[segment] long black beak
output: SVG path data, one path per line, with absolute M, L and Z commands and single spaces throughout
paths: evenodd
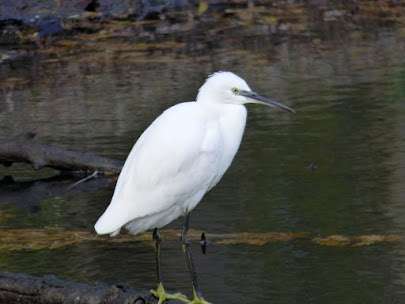
M 264 96 L 258 94 L 252 91 L 240 91 L 239 94 L 252 100 L 251 102 L 254 103 L 262 104 L 274 107 L 280 108 L 287 111 L 294 113 L 297 113 L 293 109 L 283 104 L 276 101 L 270 99 Z

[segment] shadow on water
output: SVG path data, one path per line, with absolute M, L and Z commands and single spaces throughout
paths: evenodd
M 248 48 L 225 45 L 187 57 L 173 49 L 142 54 L 132 50 L 97 53 L 82 53 L 58 60 L 40 60 L 35 57 L 0 66 L 0 79 L 22 79 L 0 89 L 0 136 L 5 139 L 27 131 L 35 131 L 40 142 L 123 160 L 142 131 L 166 108 L 180 101 L 193 100 L 206 76 L 215 70 L 231 70 L 246 79 L 252 89 L 289 105 L 298 112 L 293 115 L 249 105 L 249 116 L 244 139 L 233 164 L 218 186 L 206 196 L 191 216 L 191 227 L 208 233 L 255 232 L 306 232 L 313 236 L 387 234 L 403 234 L 405 227 L 404 188 L 404 146 L 405 78 L 404 39 L 400 32 L 382 30 L 374 35 L 342 35 L 321 43 L 288 42 L 271 48 L 264 39 L 249 40 Z M 382 243 L 361 247 L 325 246 L 299 240 L 262 245 L 215 245 L 209 247 L 205 257 L 197 246 L 193 248 L 205 298 L 217 303 L 263 303 L 269 301 L 280 303 L 399 303 L 405 301 L 404 242 Z M 0 268 L 4 270 L 41 275 L 51 273 L 66 279 L 85 281 L 129 282 L 137 289 L 149 289 L 155 285 L 154 258 L 151 247 L 137 242 L 122 244 L 100 243 L 96 245 L 77 244 L 67 247 L 34 251 L 0 251 Z M 3 200 L 0 204 L 0 227 L 4 229 L 56 227 L 92 231 L 94 223 L 109 203 L 113 189 L 112 185 L 89 192 L 64 194 L 41 199 L 34 211 Z M 163 268 L 167 289 L 192 293 L 179 242 L 163 242 Z M 26 181 L 30 168 L 0 168 L 2 176 L 12 174 L 17 181 Z M 168 227 L 180 228 L 181 223 L 178 219 Z

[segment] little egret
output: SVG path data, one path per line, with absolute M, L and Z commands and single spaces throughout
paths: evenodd
M 143 133 L 133 147 L 118 179 L 111 203 L 95 225 L 95 229 L 98 234 L 117 235 L 124 225 L 134 235 L 154 228 L 153 234 L 158 278 L 158 289 L 152 292 L 161 303 L 167 299 L 176 299 L 194 304 L 207 302 L 203 299 L 193 264 L 187 235 L 189 224 L 189 212 L 196 207 L 206 192 L 216 185 L 230 165 L 239 147 L 245 127 L 247 112 L 244 104 L 255 103 L 276 107 L 292 112 L 296 112 L 289 107 L 253 92 L 244 80 L 230 72 L 218 72 L 211 75 L 199 90 L 196 101 L 180 103 L 164 111 Z M 170 223 L 181 215 L 184 215 L 183 229 L 181 238 L 193 284 L 194 298 L 192 302 L 180 294 L 167 294 L 163 287 L 160 266 L 160 234 L 158 229 Z

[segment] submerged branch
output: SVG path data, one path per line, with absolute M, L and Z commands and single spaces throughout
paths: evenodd
M 68 246 L 74 244 L 86 242 L 102 242 L 115 243 L 140 242 L 153 245 L 151 232 L 146 232 L 135 236 L 128 234 L 121 234 L 115 237 L 104 236 L 100 236 L 88 231 L 71 231 L 59 228 L 47 228 L 43 229 L 8 229 L 0 230 L 0 250 L 28 250 L 53 249 Z M 205 233 L 210 244 L 217 245 L 227 245 L 242 244 L 254 246 L 262 246 L 272 242 L 282 242 L 298 240 L 305 241 L 309 241 L 319 245 L 334 246 L 365 246 L 377 243 L 389 243 L 401 241 L 404 237 L 401 235 L 366 235 L 352 236 L 334 235 L 323 237 L 313 237 L 308 233 L 302 232 L 295 233 L 273 232 L 256 233 L 250 232 L 241 232 L 225 234 Z M 163 229 L 161 232 L 162 238 L 166 241 L 178 241 L 180 238 L 181 231 L 172 229 Z M 189 232 L 190 241 L 197 242 L 201 241 L 201 232 L 192 228 Z
M 100 176 L 96 178 L 92 178 L 82 183 L 77 183 L 77 177 L 67 174 L 63 174 L 48 178 L 31 181 L 16 182 L 10 177 L 6 177 L 0 180 L 0 205 L 10 205 L 17 206 L 29 212 L 36 212 L 39 210 L 41 201 L 52 198 L 61 196 L 93 191 L 97 189 L 109 187 L 114 187 L 116 180 L 116 176 Z

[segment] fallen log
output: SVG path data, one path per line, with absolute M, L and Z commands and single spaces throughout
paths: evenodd
M 35 134 L 28 133 L 9 140 L 4 140 L 0 142 L 0 164 L 10 167 L 12 163 L 17 162 L 31 163 L 36 170 L 46 166 L 62 171 L 83 171 L 90 172 L 99 171 L 105 174 L 118 174 L 121 170 L 123 165 L 122 161 L 107 158 L 85 153 L 68 150 L 52 146 L 40 144 L 35 139 Z
M 0 272 L 0 303 L 6 304 L 10 303 L 35 304 L 40 304 L 44 303 L 51 304 L 62 303 L 67 304 L 71 303 L 92 304 L 106 303 L 123 304 L 154 304 L 158 302 L 149 292 L 142 292 L 136 291 L 124 284 L 109 285 L 105 283 L 98 283 L 94 285 L 63 280 L 51 275 L 40 277 L 31 276 L 26 274 L 5 272 Z M 178 303 L 178 301 L 169 301 L 168 303 L 173 304 Z

